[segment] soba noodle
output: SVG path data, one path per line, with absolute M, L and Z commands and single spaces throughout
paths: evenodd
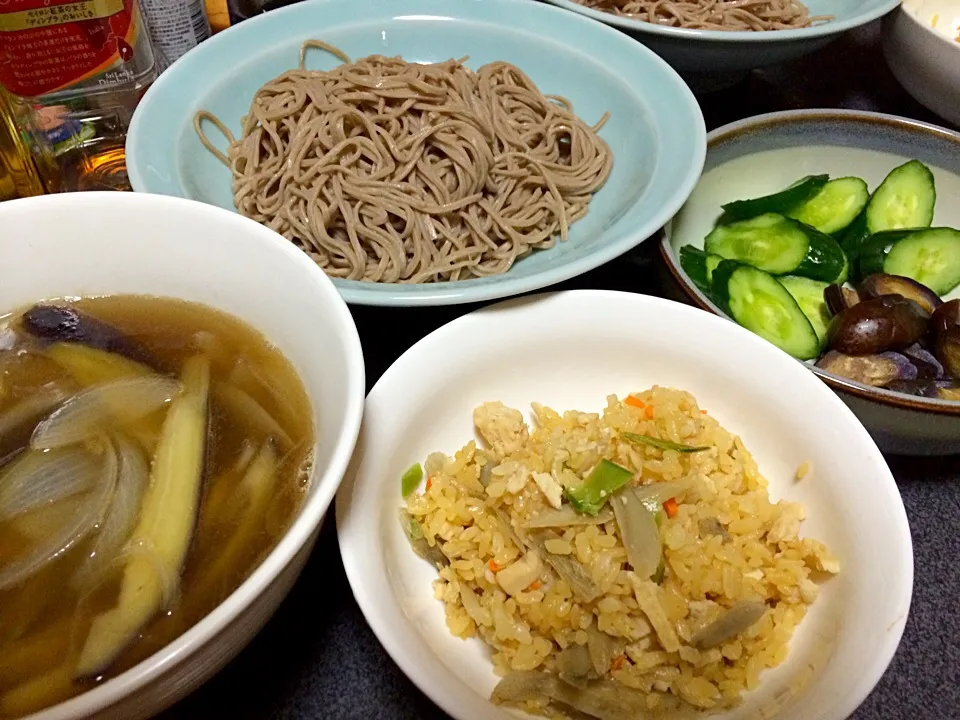
M 614 161 L 609 146 L 596 134 L 607 117 L 591 128 L 576 116 L 566 98 L 543 95 L 521 69 L 504 62 L 492 62 L 472 72 L 459 60 L 424 65 L 374 55 L 354 62 L 327 44 L 312 40 L 301 48 L 300 67 L 271 80 L 256 93 L 238 139 L 208 111 L 197 112 L 194 125 L 204 145 L 232 170 L 235 208 L 242 214 L 263 223 L 304 249 L 331 276 L 356 280 L 415 283 L 486 276 L 507 271 L 518 258 L 567 238 L 569 225 L 586 214 L 590 200 L 608 178 Z M 334 53 L 345 63 L 329 71 L 305 70 L 304 54 L 311 46 Z M 208 140 L 201 125 L 205 119 L 215 124 L 230 142 L 225 155 Z
M 807 7 L 797 0 L 573 0 L 583 6 L 646 22 L 675 27 L 706 30 L 749 31 L 761 31 L 791 29 L 808 27 L 817 22 L 830 20 L 833 16 L 810 16 Z

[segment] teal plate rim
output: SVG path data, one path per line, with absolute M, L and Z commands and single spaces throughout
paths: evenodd
M 824 22 L 804 28 L 761 32 L 753 31 L 732 31 L 706 30 L 672 27 L 619 16 L 583 6 L 572 0 L 543 0 L 554 6 L 628 31 L 656 35 L 679 41 L 687 40 L 692 42 L 757 44 L 799 41 L 836 35 L 861 26 L 885 16 L 901 4 L 901 0 L 867 0 L 868 7 L 851 17 L 841 20 Z
M 308 0 L 249 19 L 217 34 L 178 60 L 156 80 L 141 100 L 131 122 L 126 145 L 128 175 L 134 191 L 187 196 L 180 183 L 174 191 L 155 189 L 149 165 L 141 160 L 157 142 L 151 127 L 165 122 L 164 109 L 168 103 L 184 104 L 176 85 L 179 77 L 202 72 L 207 65 L 216 65 L 217 54 L 237 43 L 254 44 L 261 27 L 295 25 L 300 15 L 313 15 L 321 5 L 334 27 L 409 19 L 435 21 L 464 20 L 510 28 L 539 28 L 564 28 L 566 33 L 585 38 L 584 47 L 599 45 L 619 55 L 615 68 L 610 61 L 600 63 L 615 76 L 629 82 L 631 77 L 624 69 L 642 63 L 648 71 L 643 78 L 631 83 L 645 97 L 651 94 L 650 88 L 668 88 L 673 102 L 680 100 L 679 113 L 691 124 L 693 133 L 683 138 L 684 147 L 670 146 L 667 150 L 681 150 L 686 167 L 679 182 L 658 189 L 668 200 L 650 208 L 646 216 L 633 228 L 583 254 L 535 272 L 513 277 L 508 273 L 488 278 L 415 285 L 398 283 L 382 284 L 331 278 L 344 300 L 350 304 L 374 306 L 437 306 L 482 302 L 524 294 L 579 276 L 619 256 L 653 236 L 674 216 L 698 183 L 706 153 L 706 127 L 698 102 L 680 76 L 658 55 L 616 29 L 562 9 L 530 0 L 461 0 L 457 4 L 440 0 L 404 0 L 403 4 L 387 0 Z M 654 130 L 665 125 L 655 104 L 649 106 Z M 665 147 L 659 135 L 655 139 L 658 156 L 663 157 Z M 657 187 L 657 173 L 653 174 L 647 189 Z M 637 202 L 646 202 L 646 190 Z

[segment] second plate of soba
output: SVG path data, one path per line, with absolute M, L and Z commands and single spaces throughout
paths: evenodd
M 674 71 L 649 50 L 608 27 L 551 7 L 522 0 L 481 0 L 469 3 L 411 0 L 401 6 L 387 0 L 316 0 L 265 14 L 221 33 L 173 65 L 149 91 L 136 111 L 127 143 L 128 172 L 135 190 L 190 198 L 230 209 L 269 227 L 306 253 L 331 277 L 347 302 L 372 305 L 438 305 L 481 301 L 529 292 L 579 275 L 614 258 L 656 233 L 685 201 L 701 172 L 705 150 L 705 124 L 693 95 Z

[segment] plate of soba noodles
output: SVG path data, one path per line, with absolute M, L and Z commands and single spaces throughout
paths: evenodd
M 709 80 L 725 73 L 737 73 L 786 61 L 814 52 L 847 31 L 862 26 L 887 14 L 900 4 L 900 0 L 545 0 L 551 4 L 619 28 L 655 51 L 697 87 L 710 88 Z
M 618 256 L 655 234 L 685 202 L 701 172 L 705 151 L 705 123 L 694 96 L 677 74 L 651 51 L 608 26 L 547 5 L 519 0 L 479 0 L 475 2 L 316 0 L 262 15 L 222 32 L 173 65 L 147 92 L 133 119 L 127 143 L 128 171 L 134 190 L 185 197 L 232 210 L 271 229 L 308 255 L 330 277 L 348 303 L 375 305 L 439 305 L 481 301 L 524 293 L 575 277 Z

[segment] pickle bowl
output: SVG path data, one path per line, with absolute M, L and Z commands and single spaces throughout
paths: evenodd
M 660 243 L 661 266 L 669 294 L 725 318 L 729 315 L 698 286 L 680 264 L 680 248 L 687 245 L 702 250 L 705 238 L 721 217 L 723 203 L 773 194 L 805 176 L 827 174 L 832 178 L 855 176 L 865 181 L 874 191 L 892 169 L 914 158 L 929 167 L 935 182 L 937 201 L 931 226 L 960 228 L 960 208 L 946 199 L 960 195 L 960 134 L 948 129 L 900 117 L 853 110 L 812 109 L 765 114 L 727 125 L 710 132 L 704 173 L 689 200 L 665 228 Z M 960 452 L 960 402 L 913 395 L 864 384 L 832 373 L 807 361 L 807 366 L 836 392 L 855 413 L 885 453 L 909 455 L 948 455 Z M 960 287 L 941 296 L 944 301 L 960 298 Z
M 35 720 L 135 720 L 158 714 L 207 680 L 239 652 L 265 624 L 292 587 L 307 560 L 349 462 L 360 426 L 365 394 L 364 362 L 358 334 L 348 308 L 328 278 L 315 264 L 273 232 L 246 218 L 196 201 L 134 193 L 94 192 L 51 195 L 10 201 L 0 205 L 0 220 L 6 232 L 0 242 L 0 261 L 6 272 L 0 288 L 0 316 L 46 300 L 147 296 L 202 305 L 244 322 L 284 356 L 301 382 L 304 393 L 303 412 L 311 412 L 312 429 L 302 436 L 312 460 L 302 471 L 303 497 L 275 544 L 237 587 L 195 624 L 158 649 L 146 646 L 146 658 L 107 677 L 82 677 L 77 659 L 68 660 L 71 697 L 59 692 L 51 704 L 27 716 Z M 22 597 L 24 580 L 4 589 L 5 597 Z M 70 583 L 70 568 L 59 566 L 56 582 Z M 61 668 L 43 666 L 41 681 L 61 672 Z M 22 685 L 3 686 L 0 701 Z M 0 570 L 7 570 L 10 557 L 0 554 Z M 0 347 L 0 365 L 5 359 L 6 348 Z M 35 689 L 38 675 L 28 679 Z

